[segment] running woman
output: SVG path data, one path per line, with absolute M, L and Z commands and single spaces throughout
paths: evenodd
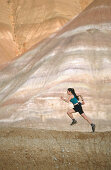
M 69 125 L 73 125 L 77 123 L 77 122 L 74 118 L 72 113 L 76 112 L 80 112 L 79 113 L 86 121 L 87 119 L 87 122 L 91 125 L 92 129 L 92 132 L 96 131 L 95 130 L 95 124 L 93 124 L 91 120 L 86 116 L 83 110 L 81 105 L 85 104 L 85 103 L 82 96 L 80 95 L 78 95 L 76 94 L 74 89 L 72 88 L 68 88 L 67 91 L 68 96 L 69 94 L 69 98 L 68 99 L 64 99 L 61 95 L 61 99 L 66 102 L 68 102 L 66 103 L 72 102 L 72 103 L 74 106 L 74 108 L 69 110 L 67 113 L 70 118 L 72 119 L 72 123 Z M 79 96 L 81 98 L 82 102 L 83 103 L 79 102 Z

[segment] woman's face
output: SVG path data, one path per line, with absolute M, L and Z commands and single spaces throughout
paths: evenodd
M 71 92 L 67 90 L 67 94 L 70 95 L 71 95 Z

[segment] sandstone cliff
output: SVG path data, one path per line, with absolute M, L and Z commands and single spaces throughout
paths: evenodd
M 31 0 L 32 1 L 26 0 L 0 0 L 0 65 L 6 63 L 14 58 L 20 54 L 24 52 L 38 42 L 45 38 L 59 29 L 67 22 L 82 11 L 87 5 L 93 1 L 94 0 L 69 0 L 71 1 L 63 0 L 43 0 L 39 1 Z

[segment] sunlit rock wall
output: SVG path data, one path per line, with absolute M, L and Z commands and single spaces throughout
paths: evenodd
M 35 0 L 4 0 L 0 0 L 0 68 L 2 63 L 3 65 L 17 56 L 24 52 L 35 44 L 39 42 L 51 34 L 55 32 L 59 29 L 67 22 L 82 11 L 86 6 L 94 0 L 69 0 L 71 1 L 63 0 L 39 0 L 41 1 Z
M 12 62 L 9 66 L 2 70 L 0 74 L 0 83 L 1 81 L 0 90 L 0 117 L 1 121 L 11 121 L 34 117 L 36 117 L 42 114 L 50 117 L 53 116 L 56 118 L 60 118 L 64 116 L 67 109 L 73 106 L 62 101 L 58 98 L 62 95 L 66 96 L 66 91 L 68 87 L 73 87 L 78 92 L 83 95 L 86 103 L 84 109 L 88 116 L 92 118 L 99 119 L 111 120 L 111 116 L 110 112 L 111 108 L 111 40 L 110 36 L 111 34 L 111 1 L 109 0 L 101 1 L 103 0 L 96 0 L 84 11 L 80 15 L 74 19 L 55 35 L 51 36 L 39 45 L 35 47 L 16 60 Z
M 6 63 L 11 60 L 16 56 L 17 52 L 17 46 L 14 39 L 13 21 L 13 18 L 11 8 L 9 8 L 8 1 L 4 0 L 0 0 L 0 68 L 1 66 L 1 65 Z
M 45 38 L 54 32 L 56 32 L 62 26 L 71 19 L 82 11 L 86 6 L 94 0 L 82 0 L 83 1 L 77 0 L 69 0 L 71 1 L 63 0 L 43 0 L 39 1 L 31 0 L 32 1 L 25 0 L 17 1 L 19 0 L 14 1 L 14 14 L 12 15 L 16 16 L 16 20 L 15 29 L 17 39 L 19 46 L 19 50 L 23 52 L 30 48 L 31 46 Z

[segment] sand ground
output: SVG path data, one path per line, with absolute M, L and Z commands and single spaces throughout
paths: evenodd
M 78 123 L 71 128 L 69 119 L 64 120 L 54 120 L 33 119 L 25 120 L 14 123 L 1 123 L 0 126 L 0 170 L 53 170 L 57 169 L 62 170 L 100 170 L 111 170 L 111 121 L 93 120 L 96 124 L 96 132 L 91 134 L 91 129 L 89 124 L 82 119 L 78 119 Z

